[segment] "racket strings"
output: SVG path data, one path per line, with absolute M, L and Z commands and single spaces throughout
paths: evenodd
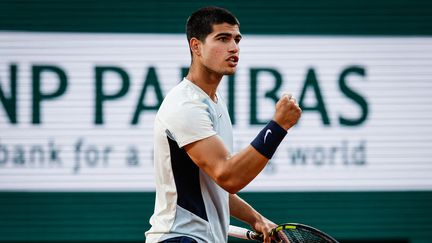
M 309 231 L 297 228 L 295 229 L 283 229 L 277 232 L 277 234 L 278 242 L 283 243 L 327 243 L 330 242 L 326 240 L 321 237 L 316 235 L 313 233 Z

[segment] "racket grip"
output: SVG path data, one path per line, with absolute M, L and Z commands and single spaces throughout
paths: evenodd
M 263 238 L 261 234 L 257 234 L 256 232 L 249 230 L 245 228 L 230 225 L 229 228 L 229 234 L 230 236 L 242 239 L 250 240 L 254 240 L 261 241 L 262 243 Z

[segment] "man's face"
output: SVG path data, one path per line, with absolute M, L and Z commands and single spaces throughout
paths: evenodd
M 242 37 L 241 36 L 238 25 L 232 25 L 225 23 L 213 25 L 213 32 L 206 37 L 205 42 L 201 44 L 201 54 L 199 58 L 201 62 L 209 71 L 217 73 L 223 75 L 230 75 L 235 73 L 236 69 L 239 59 L 239 43 Z

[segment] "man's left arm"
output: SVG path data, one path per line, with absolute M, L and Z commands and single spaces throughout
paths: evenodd
M 235 194 L 229 194 L 229 199 L 230 215 L 244 222 L 249 224 L 256 232 L 262 232 L 264 235 L 264 243 L 270 243 L 271 241 L 269 236 L 269 232 L 277 225 L 263 216 L 250 205 L 245 201 Z

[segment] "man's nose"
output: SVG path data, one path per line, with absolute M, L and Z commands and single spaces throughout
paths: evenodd
M 235 53 L 239 52 L 240 49 L 239 44 L 240 43 L 238 43 L 234 40 L 233 40 L 230 45 L 230 47 L 229 51 Z

